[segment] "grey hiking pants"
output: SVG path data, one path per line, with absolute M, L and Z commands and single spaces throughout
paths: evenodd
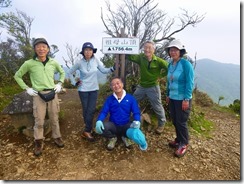
M 147 97 L 152 107 L 158 118 L 158 126 L 163 126 L 165 123 L 166 122 L 165 111 L 162 105 L 161 96 L 161 91 L 159 85 L 147 88 L 141 87 L 139 84 L 136 89 L 136 90 L 133 95 L 136 99 L 138 103 L 143 99 L 146 97 Z

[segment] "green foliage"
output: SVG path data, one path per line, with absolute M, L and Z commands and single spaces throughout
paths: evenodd
M 5 29 L 11 37 L 7 38 L 6 42 L 0 42 L 0 76 L 1 86 L 9 85 L 10 82 L 12 82 L 15 73 L 23 63 L 26 60 L 32 57 L 34 52 L 30 43 L 31 42 L 30 35 L 31 24 L 33 19 L 29 17 L 23 12 L 17 10 L 17 14 L 11 13 L 0 14 L 0 27 Z M 28 76 L 26 81 L 29 81 Z
M 224 96 L 219 96 L 218 103 L 219 104 L 221 100 L 224 100 Z
M 103 57 L 100 59 L 104 64 L 105 67 L 109 67 L 113 66 L 115 62 L 114 59 L 115 59 L 113 54 L 105 54 L 104 57 Z
M 28 128 L 25 126 L 21 126 L 19 127 L 18 128 L 18 132 L 22 134 L 24 129 Z
M 204 114 L 204 113 L 200 111 L 199 113 L 196 109 L 197 108 L 193 108 L 189 119 L 188 121 L 188 125 L 196 132 L 208 138 L 211 138 L 211 132 L 214 128 L 214 123 L 205 119 Z
M 139 81 L 139 77 L 135 77 L 131 75 L 130 75 L 126 77 L 126 86 L 125 88 L 128 93 L 133 94 L 136 89 L 137 84 L 138 86 Z
M 97 108 L 96 106 L 97 111 L 100 111 L 107 97 L 112 94 L 112 90 L 111 90 L 109 82 L 104 83 L 106 84 L 100 85 L 99 94 L 97 102 Z
M 213 101 L 208 95 L 209 94 L 200 91 L 196 89 L 194 89 L 194 96 L 196 104 L 204 107 L 209 107 L 213 106 L 214 102 Z
M 234 100 L 233 104 L 231 104 L 230 103 L 229 108 L 235 112 L 236 113 L 240 115 L 240 108 L 241 106 L 240 101 L 241 100 L 237 99 L 235 100 Z
M 64 118 L 65 116 L 65 112 L 62 108 L 59 113 L 59 119 L 61 122 Z
M 10 83 L 3 86 L 0 85 L 0 113 L 13 99 L 13 97 L 14 95 L 23 91 L 16 83 Z
M 64 88 L 73 89 L 77 88 L 75 87 L 77 86 L 74 86 L 71 84 L 69 79 L 65 79 L 63 85 Z

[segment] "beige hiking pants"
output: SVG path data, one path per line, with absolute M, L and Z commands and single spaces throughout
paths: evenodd
M 58 98 L 57 94 L 55 94 L 55 98 L 52 100 L 48 102 L 43 101 L 40 97 L 39 95 L 33 97 L 33 114 L 35 119 L 34 132 L 34 138 L 35 140 L 44 139 L 44 123 L 46 115 L 46 110 L 48 110 L 48 115 L 51 123 L 52 129 L 52 138 L 57 138 L 61 137 L 60 129 L 59 124 L 59 112 L 60 110 Z M 41 93 L 47 93 L 50 91 L 44 91 Z

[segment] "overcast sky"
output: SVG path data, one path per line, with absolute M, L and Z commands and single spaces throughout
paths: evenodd
M 31 32 L 31 37 L 45 37 L 50 44 L 54 44 L 58 46 L 60 50 L 56 55 L 56 59 L 62 64 L 64 63 L 62 57 L 67 58 L 66 53 L 65 44 L 68 43 L 74 47 L 81 49 L 83 43 L 89 41 L 93 43 L 96 48 L 98 48 L 97 57 L 101 57 L 102 39 L 104 37 L 108 37 L 104 32 L 105 30 L 100 17 L 102 6 L 104 11 L 106 10 L 104 0 L 17 0 L 13 0 L 11 8 L 2 9 L 4 12 L 9 11 L 15 12 L 16 9 L 21 10 L 34 19 Z M 154 0 L 159 3 L 158 7 L 165 11 L 172 18 L 177 16 L 182 12 L 180 8 L 186 9 L 191 13 L 195 12 L 199 15 L 206 14 L 204 20 L 195 27 L 189 27 L 178 34 L 174 35 L 177 38 L 181 40 L 190 56 L 194 57 L 195 53 L 197 53 L 197 59 L 208 58 L 220 62 L 227 63 L 240 64 L 240 1 L 236 0 L 214 0 L 210 1 L 200 0 Z M 119 3 L 120 1 L 111 0 L 114 2 Z

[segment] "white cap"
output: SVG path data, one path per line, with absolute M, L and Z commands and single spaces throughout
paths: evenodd
M 170 42 L 170 43 L 166 48 L 168 49 L 172 47 L 175 47 L 179 49 L 180 50 L 186 49 L 185 48 L 183 44 L 182 46 L 182 42 L 181 44 L 180 40 L 176 40 L 176 39 Z

